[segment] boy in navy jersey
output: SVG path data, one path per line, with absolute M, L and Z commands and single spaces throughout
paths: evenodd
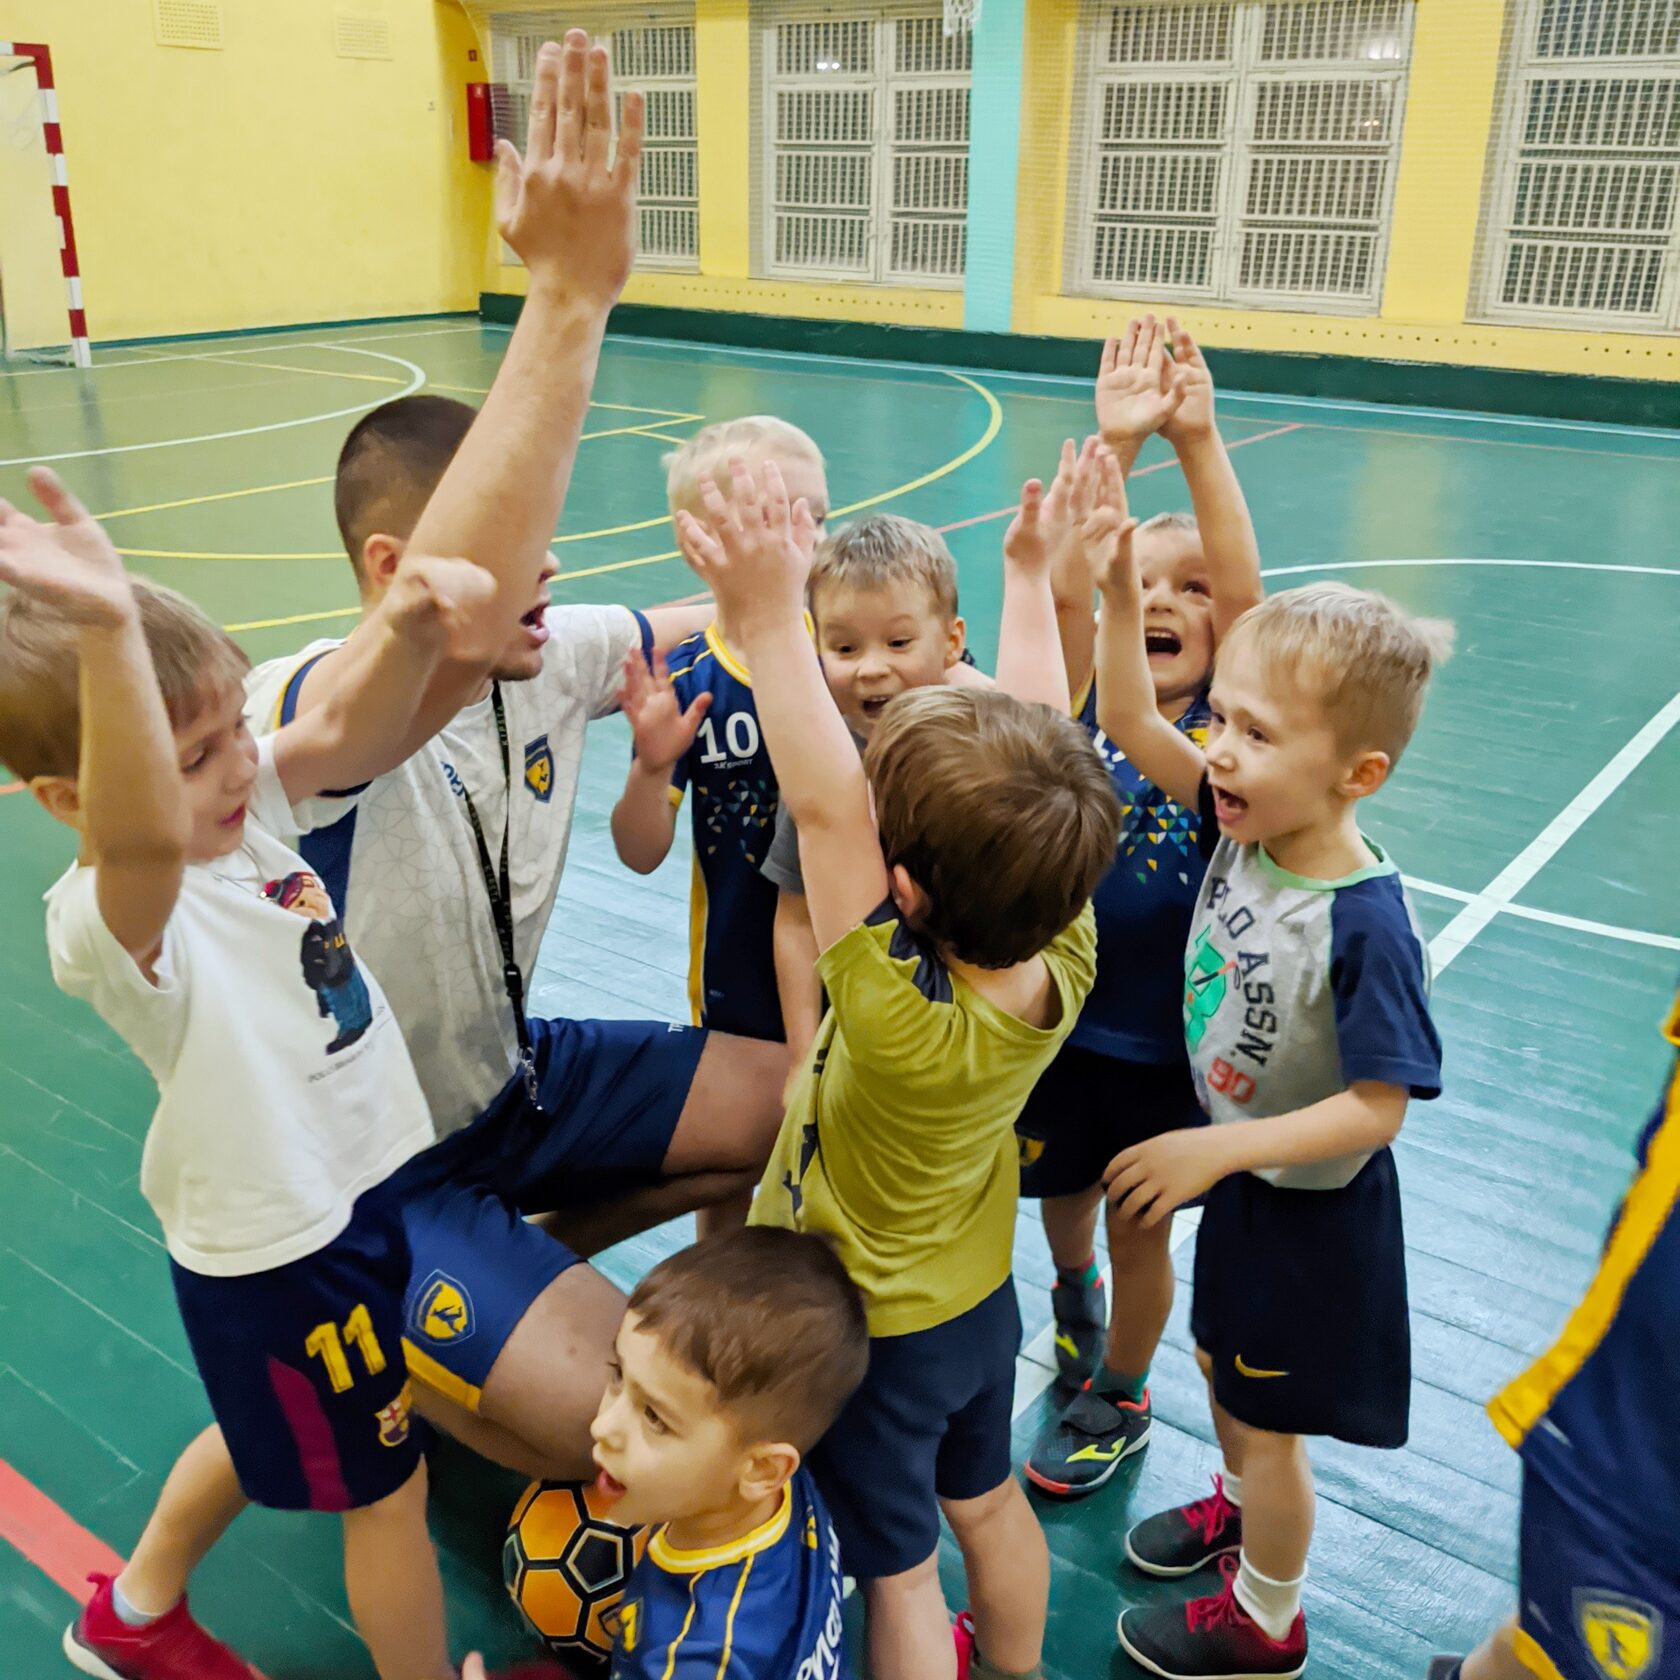
M 1105 1334 L 1101 1278 L 1092 1249 L 1104 1167 L 1119 1151 L 1162 1132 L 1202 1123 L 1185 1052 L 1179 998 L 1183 951 L 1205 866 L 1197 845 L 1198 817 L 1157 788 L 1099 728 L 1096 713 L 1094 579 L 1079 533 L 1106 473 L 1111 500 L 1146 436 L 1158 429 L 1176 451 L 1197 514 L 1162 513 L 1141 527 L 1135 539 L 1144 600 L 1149 671 L 1159 714 L 1191 742 L 1206 739 L 1213 654 L 1226 629 L 1261 596 L 1258 551 L 1245 500 L 1215 424 L 1213 383 L 1192 337 L 1148 316 L 1106 347 L 1095 396 L 1102 441 L 1089 440 L 1076 463 L 1070 442 L 1046 511 L 1061 532 L 1053 578 L 1074 713 L 1091 734 L 1113 778 L 1124 814 L 1120 848 L 1094 899 L 1099 945 L 1097 980 L 1069 1042 L 1040 1081 L 1017 1123 L 1024 1195 L 1041 1198 L 1045 1232 L 1059 1273 L 1052 1294 L 1058 1374 L 1073 1393 L 1026 1458 L 1026 1475 L 1040 1489 L 1069 1498 L 1088 1494 L 1108 1481 L 1126 1457 L 1146 1446 L 1152 1424 L 1147 1378 L 1175 1294 L 1167 1222 L 1146 1229 L 1111 1215 L 1107 1222 L 1115 1294 Z
M 1145 653 L 1145 621 L 1127 521 L 1111 506 L 1092 517 L 1109 534 L 1100 559 L 1103 606 L 1098 653 L 1098 720 L 1144 774 L 1198 818 L 1198 844 L 1209 858 L 1184 963 L 1183 1021 L 1197 1095 L 1213 1124 L 1163 1133 L 1121 1152 L 1105 1176 L 1116 1212 L 1148 1229 L 1205 1193 L 1196 1254 L 1192 1327 L 1225 1465 L 1213 1496 L 1144 1520 L 1126 1538 L 1127 1557 L 1146 1574 L 1182 1578 L 1217 1558 L 1227 1582 L 1223 1593 L 1125 1611 L 1118 1626 L 1121 1645 L 1143 1669 L 1180 1680 L 1299 1676 L 1307 1664 L 1307 1628 L 1299 1605 L 1315 1511 L 1308 1435 L 1388 1448 L 1403 1445 L 1409 1424 L 1410 1347 L 1401 1206 L 1391 1145 L 1410 1101 L 1440 1094 L 1440 1046 L 1428 1010 L 1428 957 L 1395 864 L 1358 829 L 1357 803 L 1381 787 L 1414 730 L 1432 670 L 1447 652 L 1448 628 L 1413 620 L 1385 598 L 1332 583 L 1290 590 L 1250 610 L 1232 627 L 1217 657 L 1205 751 L 1160 715 Z
M 1680 1444 L 1674 1425 L 1680 1362 L 1680 1068 L 1678 1058 L 1638 1147 L 1639 1170 L 1617 1215 L 1594 1280 L 1553 1346 L 1497 1396 L 1489 1407 L 1495 1426 L 1524 1459 L 1517 1619 L 1465 1659 L 1436 1658 L 1432 1680 L 1672 1680 L 1680 1671 Z M 1680 999 L 1677 993 L 1663 1031 L 1680 1051 Z
M 833 1249 L 819 1237 L 759 1226 L 709 1238 L 654 1267 L 630 1298 L 606 1392 L 593 1427 L 600 1490 L 612 1499 L 615 1521 L 657 1526 L 622 1600 L 612 1680 L 835 1680 L 841 1673 L 842 1581 L 838 1541 L 804 1460 L 863 1377 L 868 1363 L 868 1334 L 862 1298 Z

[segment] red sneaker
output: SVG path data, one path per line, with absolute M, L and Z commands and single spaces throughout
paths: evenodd
M 1234 1595 L 1239 1560 L 1228 1556 L 1219 1562 L 1225 1581 L 1223 1592 L 1178 1606 L 1170 1603 L 1127 1609 L 1119 1618 L 1118 1635 L 1122 1648 L 1140 1666 L 1166 1680 L 1295 1680 L 1306 1668 L 1308 1646 L 1304 1615 L 1298 1612 L 1285 1640 L 1274 1640 L 1256 1624 Z
M 969 1673 L 976 1642 L 973 1617 L 969 1611 L 965 1610 L 957 1615 L 952 1629 L 957 1655 L 957 1680 L 968 1680 Z
M 255 1671 L 229 1648 L 212 1637 L 192 1618 L 185 1599 L 143 1628 L 130 1627 L 117 1616 L 112 1601 L 112 1576 L 90 1575 L 97 1590 L 64 1636 L 63 1649 L 73 1667 L 100 1680 L 255 1680 Z

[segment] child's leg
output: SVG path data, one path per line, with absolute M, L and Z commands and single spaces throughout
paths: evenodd
M 1109 1209 L 1107 1223 L 1113 1286 L 1105 1359 L 1106 1373 L 1099 1375 L 1098 1388 L 1106 1387 L 1103 1374 L 1123 1379 L 1130 1399 L 1139 1400 L 1171 1311 L 1174 1294 L 1174 1278 L 1171 1256 L 1171 1220 L 1164 1220 L 1149 1230 Z
M 130 1558 L 115 1582 L 125 1604 L 145 1617 L 159 1617 L 173 1607 L 185 1593 L 189 1575 L 249 1502 L 241 1489 L 220 1427 L 211 1425 L 186 1448 L 172 1469 L 152 1514 Z
M 863 1582 L 869 1680 L 955 1680 L 956 1652 L 947 1605 L 938 1579 L 936 1555 L 930 1555 L 923 1563 L 897 1575 Z
M 1226 1483 L 1235 1479 L 1235 1493 L 1228 1485 L 1227 1494 L 1233 1504 L 1241 1505 L 1245 1430 L 1220 1404 L 1215 1393 L 1211 1360 L 1204 1350 L 1197 1346 L 1195 1356 L 1207 1384 L 1209 1407 L 1217 1438 L 1221 1447 Z
M 1047 1242 L 1054 1262 L 1059 1272 L 1082 1272 L 1092 1259 L 1098 1210 L 1104 1196 L 1100 1185 L 1090 1190 L 1067 1195 L 1044 1198 L 1040 1204 Z
M 966 1500 L 941 1500 L 942 1507 L 964 1556 L 977 1650 L 990 1668 L 1014 1675 L 1032 1674 L 1041 1662 L 1049 1592 L 1050 1562 L 1043 1531 L 1018 1483 L 1011 1477 L 990 1493 Z
M 696 1212 L 697 1237 L 702 1240 L 710 1236 L 724 1234 L 744 1227 L 753 1202 L 753 1189 L 749 1187 L 722 1201 L 698 1208 Z
M 1236 1586 L 1238 1602 L 1273 1639 L 1286 1639 L 1298 1613 L 1314 1523 L 1314 1490 L 1305 1441 L 1302 1437 L 1252 1429 L 1237 1423 L 1241 1432 L 1243 1537 Z
M 1513 1647 L 1512 1637 L 1516 1624 L 1512 1621 L 1496 1631 L 1462 1662 L 1462 1680 L 1532 1680 L 1532 1672 L 1517 1656 Z
M 403 1487 L 374 1504 L 344 1512 L 345 1577 L 351 1612 L 382 1680 L 453 1680 L 455 1672 L 448 1657 L 442 1585 L 436 1555 L 426 1524 L 427 1473 L 423 1459 Z

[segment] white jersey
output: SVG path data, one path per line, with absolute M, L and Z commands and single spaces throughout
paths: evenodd
M 508 732 L 511 810 L 490 700 L 465 708 L 414 757 L 357 794 L 342 820 L 309 836 L 303 850 L 344 909 L 350 940 L 383 981 L 405 1036 L 440 1137 L 465 1125 L 489 1104 L 516 1069 L 517 1041 L 498 936 L 478 851 L 459 790 L 470 795 L 495 867 L 506 827 L 516 959 L 527 983 L 549 921 L 568 847 L 586 725 L 614 709 L 625 655 L 652 646 L 648 621 L 624 607 L 563 606 L 549 609 L 542 673 L 533 680 L 500 685 Z M 254 669 L 247 680 L 247 717 L 260 733 L 284 721 L 303 668 L 341 643 L 330 639 Z
M 275 835 L 295 836 L 297 824 L 273 765 L 272 743 L 264 740 L 241 848 L 226 858 L 187 867 L 150 982 L 111 933 L 97 907 L 97 869 L 75 865 L 47 892 L 47 937 L 54 978 L 65 992 L 88 1000 L 143 1061 L 159 1086 L 159 1103 L 142 1152 L 141 1189 L 159 1218 L 171 1256 L 187 1271 L 233 1277 L 278 1268 L 323 1248 L 344 1230 L 358 1195 L 384 1180 L 434 1139 L 426 1105 L 395 1019 L 372 973 L 353 957 L 331 900 L 307 862 Z

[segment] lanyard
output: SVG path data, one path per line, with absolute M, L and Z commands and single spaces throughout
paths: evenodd
M 499 870 L 494 870 L 478 814 L 463 782 L 457 785 L 477 846 L 482 873 L 503 960 L 503 981 L 515 1022 L 519 1066 L 528 1097 L 538 1112 L 542 1112 L 534 1055 L 525 1005 L 524 981 L 516 959 L 509 873 L 509 831 L 511 827 L 511 765 L 504 705 L 498 684 L 492 683 L 491 698 L 504 774 L 505 806 Z

